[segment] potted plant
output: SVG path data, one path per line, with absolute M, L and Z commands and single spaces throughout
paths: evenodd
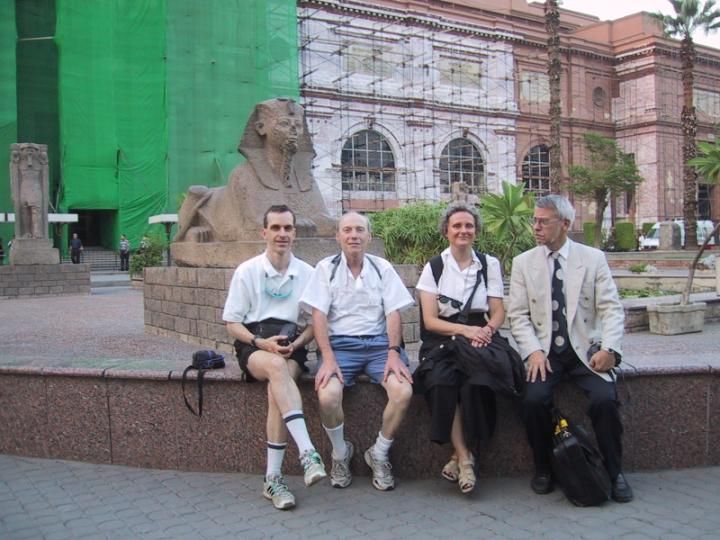
M 706 237 L 689 266 L 686 284 L 679 304 L 667 304 L 651 305 L 647 307 L 650 331 L 657 334 L 670 335 L 703 331 L 706 302 L 690 302 L 690 297 L 697 264 L 712 238 L 717 236 L 720 229 L 720 221 Z M 698 142 L 699 155 L 688 162 L 688 164 L 696 167 L 699 173 L 711 182 L 717 182 L 720 177 L 720 145 L 717 139 L 712 143 L 706 142 Z

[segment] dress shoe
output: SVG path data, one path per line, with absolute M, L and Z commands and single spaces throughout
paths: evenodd
M 533 491 L 537 494 L 548 494 L 554 490 L 554 484 L 551 473 L 546 472 L 536 472 L 533 477 L 531 481 L 531 487 Z
M 611 496 L 616 502 L 623 503 L 629 502 L 633 500 L 633 491 L 622 473 L 620 473 L 613 482 Z

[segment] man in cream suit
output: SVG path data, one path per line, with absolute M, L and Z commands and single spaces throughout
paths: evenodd
M 522 414 L 536 469 L 530 486 L 538 495 L 553 491 L 550 457 L 552 449 L 550 408 L 552 403 L 554 388 L 565 375 L 573 380 L 589 398 L 589 413 L 612 484 L 612 498 L 619 502 L 629 502 L 633 497 L 632 490 L 622 473 L 622 423 L 619 415 L 616 385 L 610 371 L 620 362 L 624 320 L 624 312 L 604 254 L 599 250 L 570 241 L 568 231 L 574 219 L 574 210 L 567 198 L 557 195 L 549 195 L 537 199 L 535 207 L 533 229 L 538 246 L 516 257 L 513 261 L 508 314 L 512 334 L 526 363 L 528 386 L 522 405 Z

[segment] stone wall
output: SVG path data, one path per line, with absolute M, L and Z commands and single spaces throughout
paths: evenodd
M 54 264 L 52 265 L 18 265 L 0 266 L 0 298 L 6 299 L 11 298 L 23 298 L 43 296 L 55 296 L 81 294 L 90 294 L 90 266 L 86 264 Z
M 227 269 L 174 267 L 145 268 L 144 281 L 144 317 L 146 333 L 172 338 L 225 352 L 233 352 L 232 341 L 229 337 L 222 316 L 223 309 L 234 270 Z M 403 312 L 403 336 L 407 345 L 419 342 L 419 314 L 417 306 Z M 419 276 L 417 269 L 414 265 L 396 265 L 395 267 L 410 292 L 414 295 L 414 286 Z
M 30 367 L 0 367 L 0 453 L 154 468 L 233 472 L 260 474 L 264 469 L 266 448 L 265 423 L 267 408 L 266 384 L 241 382 L 238 364 L 231 361 L 224 369 L 206 373 L 203 418 L 194 417 L 186 408 L 181 394 L 180 371 L 132 371 L 117 369 Z M 697 366 L 624 371 L 619 384 L 624 431 L 624 463 L 626 471 L 720 465 L 720 380 L 717 369 Z M 423 398 L 415 395 L 392 449 L 394 471 L 400 478 L 437 477 L 451 450 L 448 445 L 440 446 L 429 442 L 429 413 Z M 497 430 L 491 441 L 481 447 L 477 465 L 483 477 L 531 473 L 532 459 L 514 402 L 499 396 Z M 386 398 L 380 386 L 362 381 L 345 396 L 346 433 L 358 450 L 351 464 L 354 474 L 368 476 L 368 469 L 362 461 L 362 451 L 375 441 Z M 311 437 L 329 466 L 331 447 L 321 425 L 312 379 L 305 375 L 299 385 Z M 557 404 L 565 414 L 589 427 L 584 413 L 588 403 L 576 387 L 562 382 L 557 393 Z M 296 459 L 286 459 L 286 473 L 302 474 Z M 194 371 L 187 398 L 196 403 Z M 287 456 L 298 456 L 293 442 Z

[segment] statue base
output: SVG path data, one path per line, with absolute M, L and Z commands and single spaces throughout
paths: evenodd
M 10 252 L 10 265 L 48 265 L 59 264 L 60 261 L 58 249 L 52 247 L 52 241 L 49 239 L 25 238 L 17 238 L 13 240 Z
M 211 242 L 207 243 L 193 242 L 175 242 L 171 244 L 171 256 L 174 263 L 178 266 L 214 268 L 234 268 L 244 261 L 262 253 L 266 247 L 266 242 L 261 241 Z M 294 243 L 293 252 L 297 257 L 314 266 L 318 261 L 330 255 L 341 252 L 335 238 L 317 238 L 297 238 Z M 384 257 L 384 243 L 378 239 L 373 239 L 367 251 L 372 254 Z

